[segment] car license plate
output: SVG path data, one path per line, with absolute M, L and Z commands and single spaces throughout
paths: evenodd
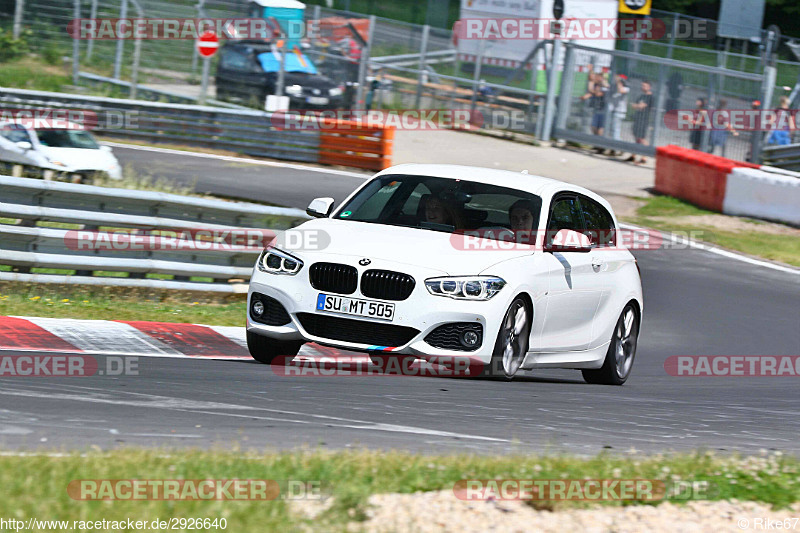
M 359 299 L 349 298 L 321 293 L 318 296 L 316 307 L 317 311 L 325 311 L 335 313 L 359 316 L 390 321 L 394 319 L 395 304 Z
M 326 97 L 308 97 L 307 99 L 307 103 L 314 105 L 325 105 L 329 103 L 329 99 Z

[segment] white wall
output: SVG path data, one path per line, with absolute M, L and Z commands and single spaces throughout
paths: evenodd
M 800 173 L 776 172 L 770 172 L 767 166 L 762 169 L 736 168 L 727 176 L 726 191 L 723 206 L 723 212 L 727 214 L 753 217 L 793 224 L 800 225 Z

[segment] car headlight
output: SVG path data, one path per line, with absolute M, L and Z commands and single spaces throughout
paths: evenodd
M 285 86 L 284 92 L 288 95 L 293 96 L 301 96 L 302 94 L 302 86 L 298 85 L 293 85 L 289 86 Z
M 461 276 L 457 277 L 450 277 L 430 278 L 425 281 L 425 285 L 428 291 L 434 295 L 467 300 L 488 300 L 496 294 L 505 286 L 506 282 L 502 278 L 491 276 Z
M 329 95 L 333 97 L 343 95 L 343 91 L 341 87 L 336 87 L 334 88 L 329 89 Z
M 274 248 L 266 248 L 262 253 L 257 262 L 257 266 L 260 271 L 274 274 L 289 275 L 295 275 L 301 270 L 303 263 L 301 260 L 287 253 Z

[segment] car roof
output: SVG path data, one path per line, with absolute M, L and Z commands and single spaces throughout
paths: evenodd
M 517 189 L 533 193 L 546 199 L 562 191 L 574 192 L 585 195 L 599 202 L 610 211 L 611 208 L 607 201 L 596 193 L 582 187 L 569 183 L 532 174 L 480 167 L 448 164 L 401 164 L 383 170 L 377 175 L 399 174 L 429 176 L 465 180 Z

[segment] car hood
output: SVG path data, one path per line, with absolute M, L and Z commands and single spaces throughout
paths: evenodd
M 332 219 L 317 219 L 305 223 L 287 232 L 279 234 L 274 242 L 275 246 L 293 254 L 306 261 L 319 255 L 319 260 L 331 260 L 322 256 L 336 255 L 362 259 L 378 260 L 432 269 L 448 275 L 478 275 L 495 264 L 514 258 L 533 255 L 533 247 L 520 246 L 512 250 L 500 249 L 497 241 L 479 241 L 483 243 L 479 250 L 474 246 L 464 250 L 463 237 L 442 232 L 410 228 Z
M 72 170 L 108 170 L 119 163 L 112 153 L 101 149 L 88 149 L 57 147 L 40 146 L 39 151 L 49 159 L 53 161 L 58 161 L 66 165 Z

